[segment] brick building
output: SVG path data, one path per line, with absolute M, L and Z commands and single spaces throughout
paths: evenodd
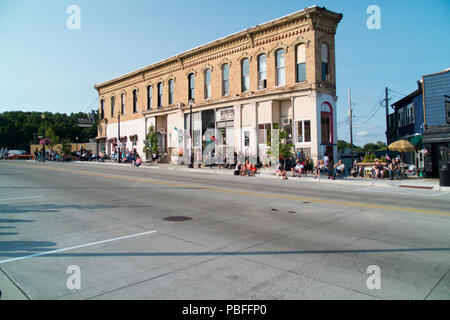
M 335 61 L 335 32 L 343 15 L 315 6 L 251 28 L 217 40 L 133 72 L 95 86 L 99 94 L 100 108 L 100 120 L 97 139 L 101 151 L 110 154 L 118 140 L 128 149 L 136 148 L 141 156 L 146 132 L 151 126 L 155 126 L 160 142 L 160 152 L 167 155 L 165 161 L 181 163 L 181 156 L 189 154 L 191 142 L 185 132 L 190 132 L 190 100 L 193 105 L 194 154 L 198 157 L 212 139 L 223 154 L 236 152 L 240 154 L 255 155 L 263 162 L 267 153 L 267 130 L 276 126 L 286 130 L 296 150 L 301 149 L 314 159 L 321 158 L 327 153 L 334 159 L 337 154 L 336 76 Z M 208 129 L 213 130 L 220 139 L 215 139 Z M 118 127 L 118 115 L 120 111 L 120 138 Z

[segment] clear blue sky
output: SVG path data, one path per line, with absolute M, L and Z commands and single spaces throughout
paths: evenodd
M 336 0 L 332 1 L 270 0 L 239 0 L 217 1 L 212 0 L 176 1 L 132 0 L 128 1 L 92 0 L 0 0 L 0 112 L 14 110 L 70 113 L 98 108 L 96 91 L 94 85 L 143 67 L 219 38 L 280 17 L 313 5 L 319 5 L 344 15 L 336 36 L 337 85 L 338 97 L 338 121 L 345 120 L 348 110 L 348 88 L 352 89 L 355 119 L 355 143 L 361 145 L 370 141 L 385 140 L 385 113 L 382 108 L 370 121 L 366 116 L 375 108 L 386 85 L 401 94 L 408 94 L 417 88 L 416 82 L 423 75 L 438 72 L 450 66 L 450 0 L 415 1 L 397 0 Z M 368 5 L 377 4 L 381 10 L 382 30 L 369 30 L 366 25 Z M 69 16 L 65 11 L 69 5 L 78 5 L 81 10 L 81 30 L 68 30 L 65 23 Z M 348 126 L 338 128 L 338 138 L 349 141 Z

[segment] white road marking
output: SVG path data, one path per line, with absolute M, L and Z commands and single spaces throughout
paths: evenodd
M 50 251 L 21 257 L 6 260 L 0 261 L 0 265 L 12 262 L 17 261 L 33 258 L 43 256 L 50 255 L 63 252 L 76 250 L 77 249 L 84 248 L 97 245 L 113 242 L 137 237 L 157 233 L 157 231 L 150 231 L 148 232 L 140 233 L 111 239 L 80 245 L 67 248 Z
M 34 196 L 30 197 L 26 197 L 14 198 L 0 199 L 0 201 L 10 201 L 17 200 L 30 199 L 41 198 L 44 196 Z

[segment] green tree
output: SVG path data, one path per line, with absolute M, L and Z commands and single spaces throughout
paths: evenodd
M 144 146 L 143 151 L 146 155 L 147 159 L 150 156 L 148 155 L 157 154 L 158 150 L 159 144 L 157 133 L 155 130 L 154 126 L 151 126 L 148 132 L 144 141 Z
M 70 140 L 66 138 L 64 139 L 62 139 L 61 144 L 62 153 L 66 155 L 70 155 L 72 150 L 72 145 Z
M 279 155 L 284 158 L 288 158 L 292 156 L 293 154 L 293 150 L 294 146 L 293 144 L 289 144 L 287 143 L 288 135 L 286 131 L 284 130 L 280 130 L 279 135 Z M 268 143 L 267 141 L 268 146 L 271 147 L 272 140 L 271 133 L 272 132 L 268 131 Z M 271 148 L 270 148 L 268 150 L 268 154 L 270 157 L 271 153 Z M 278 129 L 278 125 L 274 124 L 274 129 Z

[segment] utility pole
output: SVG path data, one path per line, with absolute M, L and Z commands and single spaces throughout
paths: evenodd
M 349 108 L 350 126 L 350 140 L 351 148 L 352 164 L 352 168 L 354 164 L 354 156 L 353 137 L 353 125 L 352 127 L 353 121 L 352 109 L 351 94 L 351 90 L 349 87 Z
M 386 116 L 386 139 L 388 145 L 389 143 L 389 88 L 386 87 L 385 90 L 385 98 Z

